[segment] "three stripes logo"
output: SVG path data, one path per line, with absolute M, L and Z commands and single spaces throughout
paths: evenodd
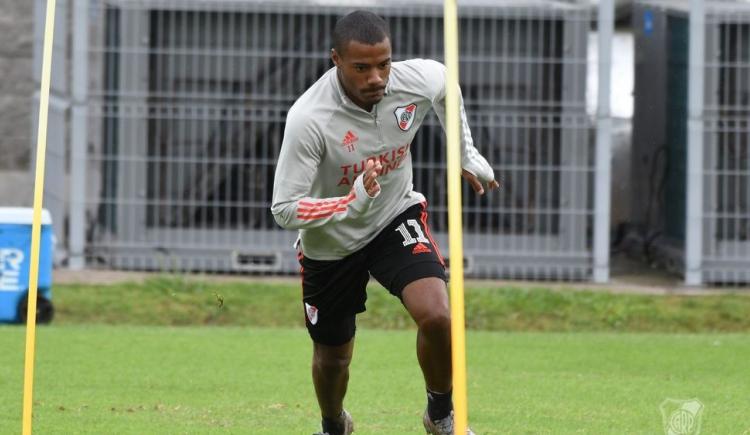
M 354 151 L 355 147 L 355 143 L 357 142 L 359 138 L 350 130 L 348 130 L 342 142 L 342 145 L 350 152 Z
M 412 253 L 413 255 L 432 252 L 427 246 L 422 243 L 419 243 L 413 248 Z

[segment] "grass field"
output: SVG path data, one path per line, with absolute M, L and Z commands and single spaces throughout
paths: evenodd
M 164 277 L 146 282 L 99 286 L 68 285 L 55 287 L 54 300 L 58 313 L 53 325 L 38 328 L 35 397 L 35 434 L 251 434 L 308 435 L 318 430 L 318 415 L 309 375 L 310 343 L 302 324 L 298 285 L 225 283 L 187 281 L 177 277 Z M 470 422 L 478 434 L 663 434 L 660 403 L 666 399 L 699 398 L 705 405 L 702 424 L 703 434 L 750 434 L 750 343 L 748 339 L 750 298 L 742 294 L 698 297 L 623 295 L 588 292 L 556 292 L 545 289 L 468 288 L 467 301 Z M 367 311 L 361 318 L 347 404 L 355 419 L 358 435 L 375 434 L 422 434 L 420 419 L 424 406 L 423 385 L 414 352 L 415 333 L 398 302 L 376 286 L 372 286 Z M 0 434 L 20 433 L 23 369 L 24 327 L 0 325 Z
M 35 431 L 41 434 L 309 434 L 315 431 L 318 418 L 309 379 L 310 345 L 303 329 L 215 327 L 140 327 L 96 326 L 53 326 L 39 329 L 35 392 Z M 473 331 L 468 334 L 470 413 L 472 424 L 479 434 L 585 433 L 600 434 L 662 433 L 659 405 L 665 398 L 698 398 L 704 403 L 703 434 L 740 434 L 750 428 L 750 391 L 747 366 L 750 355 L 750 342 L 741 334 L 507 333 Z M 413 350 L 414 331 L 360 330 L 347 403 L 356 420 L 358 434 L 419 434 L 423 404 L 422 384 Z M 19 327 L 1 327 L 0 338 L 0 434 L 20 432 L 24 329 Z
M 542 286 L 538 288 L 495 287 L 477 286 L 466 289 L 466 326 L 471 329 L 509 331 L 597 332 L 750 332 L 750 294 L 746 292 L 700 296 L 619 294 L 589 291 L 553 291 Z M 140 283 L 121 283 L 103 286 L 81 285 L 55 286 L 53 298 L 57 311 L 55 324 L 113 324 L 182 326 L 189 325 L 217 325 L 299 327 L 303 324 L 300 283 L 223 282 L 187 279 L 179 276 L 165 276 Z M 381 329 L 400 329 L 412 327 L 412 322 L 399 303 L 379 285 L 371 285 L 368 289 L 367 311 L 357 319 L 361 325 Z

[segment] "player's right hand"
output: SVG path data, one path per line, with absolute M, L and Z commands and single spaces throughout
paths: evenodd
M 363 183 L 366 191 L 368 195 L 372 197 L 376 195 L 380 190 L 380 186 L 376 179 L 382 170 L 382 164 L 378 161 L 368 160 L 366 164 L 364 178 Z

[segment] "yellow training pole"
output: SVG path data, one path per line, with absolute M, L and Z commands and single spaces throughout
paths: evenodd
M 48 118 L 52 49 L 56 0 L 47 0 L 47 8 L 44 39 L 41 83 L 39 105 L 38 131 L 33 208 L 33 212 L 28 299 L 26 340 L 24 382 L 24 393 L 22 431 L 23 435 L 30 435 L 32 431 L 32 411 L 36 318 L 36 306 L 40 249 L 41 223 L 41 217 L 43 194 Z
M 452 344 L 453 394 L 455 418 L 454 434 L 465 435 L 467 425 L 467 403 L 464 300 L 464 281 L 462 234 L 461 163 L 459 140 L 460 130 L 458 81 L 458 24 L 456 0 L 444 0 L 444 32 L 445 62 L 447 69 L 446 92 L 447 177 L 448 189 L 450 281 L 450 295 L 452 326 L 451 330 Z

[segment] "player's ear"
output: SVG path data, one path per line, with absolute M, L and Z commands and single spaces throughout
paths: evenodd
M 332 61 L 337 67 L 340 66 L 341 59 L 335 48 L 332 48 L 331 51 L 331 59 Z

